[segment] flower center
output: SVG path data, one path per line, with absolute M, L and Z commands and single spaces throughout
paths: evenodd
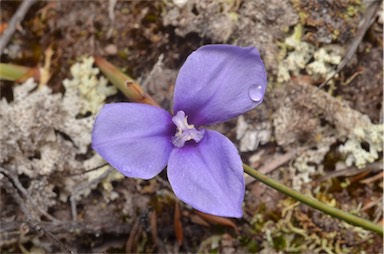
M 203 139 L 204 135 L 204 130 L 197 130 L 194 125 L 190 124 L 188 124 L 187 119 L 187 117 L 183 111 L 178 111 L 174 117 L 172 119 L 173 123 L 177 126 L 177 130 L 176 134 L 172 137 L 172 142 L 174 146 L 179 147 L 179 148 L 184 146 L 185 142 L 189 141 L 193 139 L 196 143 L 200 142 Z

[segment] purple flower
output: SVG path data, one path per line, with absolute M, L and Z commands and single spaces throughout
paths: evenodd
M 173 116 L 161 108 L 145 104 L 131 103 L 117 103 L 105 105 L 97 117 L 92 134 L 93 147 L 102 157 L 123 174 L 129 177 L 149 179 L 157 175 L 167 166 L 168 179 L 177 197 L 200 211 L 218 216 L 241 217 L 245 187 L 241 159 L 235 147 L 228 138 L 215 131 L 201 128 L 201 126 L 209 125 L 226 121 L 254 108 L 262 102 L 267 84 L 265 69 L 257 49 L 253 47 L 241 47 L 226 45 L 208 45 L 200 48 L 189 56 L 178 74 L 174 94 Z

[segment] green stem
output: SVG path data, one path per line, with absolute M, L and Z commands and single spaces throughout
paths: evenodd
M 319 201 L 309 197 L 305 196 L 298 192 L 270 178 L 264 175 L 247 165 L 243 163 L 243 168 L 246 173 L 263 183 L 273 188 L 278 191 L 287 195 L 305 204 L 322 212 L 345 221 L 350 224 L 363 228 L 367 230 L 375 232 L 383 236 L 383 229 L 381 226 L 351 214 L 343 211 L 339 209 L 331 207 Z
M 3 80 L 14 81 L 19 82 L 23 82 L 29 78 L 29 77 L 33 77 L 36 80 L 38 80 L 40 76 L 39 77 L 39 72 L 38 68 L 34 68 L 21 66 L 12 64 L 0 63 L 0 79 Z

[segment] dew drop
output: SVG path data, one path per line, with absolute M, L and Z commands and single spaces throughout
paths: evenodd
M 264 93 L 262 85 L 261 85 L 253 84 L 255 85 L 251 85 L 249 89 L 249 96 L 251 99 L 252 100 L 256 102 L 261 101 L 263 98 Z

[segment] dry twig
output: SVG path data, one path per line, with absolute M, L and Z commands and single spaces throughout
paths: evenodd
M 39 219 L 36 213 L 34 213 L 30 208 L 29 210 L 25 201 L 24 201 L 16 189 L 8 178 L 8 176 L 6 177 L 1 178 L 2 186 L 9 195 L 11 195 L 16 202 L 19 206 L 22 211 L 28 220 L 37 220 Z M 3 223 L 2 226 L 3 228 Z
M 142 229 L 141 229 L 140 225 L 140 221 L 138 220 L 136 220 L 133 226 L 130 234 L 128 240 L 127 240 L 125 249 L 127 253 L 133 253 L 135 248 L 135 244 L 137 241 Z
M 30 8 L 36 1 L 37 0 L 24 0 L 21 4 L 16 12 L 11 19 L 6 29 L 0 39 L 0 55 L 3 54 L 3 51 L 8 42 L 12 36 L 16 29 L 17 24 L 19 24 L 23 19 L 27 12 Z
M 347 167 L 328 173 L 317 180 L 319 182 L 321 182 L 331 178 L 339 177 L 341 176 L 346 177 L 356 175 L 360 173 L 365 172 L 375 171 L 382 170 L 382 163 L 380 162 L 376 162 L 368 165 L 364 168 L 360 169 L 354 166 L 352 167 Z
M 381 172 L 377 174 L 376 175 L 366 179 L 360 181 L 360 183 L 367 184 L 369 184 L 378 180 L 383 180 L 384 174 L 384 172 Z
M 38 207 L 33 199 L 26 190 L 22 187 L 20 181 L 13 179 L 12 174 L 8 172 L 4 169 L 0 167 L 0 172 L 7 176 L 1 179 L 4 188 L 7 193 L 12 196 L 19 206 L 27 220 L 27 223 L 23 222 L 19 224 L 14 224 L 18 227 L 7 227 L 7 222 L 1 222 L 2 227 L 0 231 L 1 233 L 10 231 L 14 231 L 17 229 L 25 228 L 27 230 L 23 230 L 26 235 L 29 231 L 29 228 L 31 228 L 38 233 L 43 234 L 47 236 L 57 244 L 61 248 L 69 253 L 76 253 L 64 244 L 50 232 L 41 226 L 41 222 L 39 216 L 33 212 L 35 210 L 27 208 L 27 204 L 22 198 L 14 186 L 9 179 L 13 180 L 13 182 L 20 191 L 26 196 L 36 209 L 37 208 L 41 213 L 42 210 Z M 58 220 L 54 219 L 53 222 L 59 222 Z M 19 244 L 20 248 L 23 246 Z M 4 173 L 7 172 L 8 174 Z
M 183 227 L 181 221 L 181 214 L 179 205 L 178 201 L 175 202 L 174 217 L 174 230 L 176 235 L 176 239 L 179 247 L 182 245 L 183 241 Z
M 112 168 L 110 168 L 107 170 L 98 177 L 89 182 L 86 182 L 76 187 L 73 191 L 70 198 L 71 208 L 72 215 L 73 221 L 77 221 L 77 212 L 76 199 L 78 194 L 83 190 L 88 188 L 93 185 L 97 185 L 99 183 L 115 169 Z
M 58 220 L 43 210 L 32 197 L 29 193 L 22 185 L 19 180 L 17 176 L 10 171 L 2 167 L 0 167 L 0 172 L 4 174 L 11 179 L 16 187 L 31 204 L 35 209 L 36 209 L 43 215 L 47 218 L 52 221 L 56 221 L 57 222 Z
M 37 223 L 47 231 L 53 234 L 68 233 L 75 232 L 79 234 L 98 234 L 102 233 L 111 234 L 127 234 L 131 232 L 131 223 L 114 223 L 109 220 L 99 220 L 101 219 L 93 221 L 85 221 L 79 222 L 67 221 L 53 222 L 32 220 L 26 221 L 14 221 L 10 222 L 6 221 L 1 221 L 0 233 L 10 232 L 18 230 L 23 223 L 30 223 L 32 224 Z M 31 227 L 36 233 L 36 228 Z
M 99 166 L 83 171 L 79 173 L 76 173 L 68 175 L 66 176 L 71 176 L 69 177 L 81 175 L 97 170 L 108 165 L 108 163 L 104 163 L 106 164 L 103 164 Z
M 76 252 L 64 244 L 50 232 L 46 230 L 38 224 L 40 223 L 38 222 L 28 222 L 28 225 L 32 227 L 36 232 L 44 234 L 50 238 L 53 241 L 62 249 L 71 254 L 75 254 Z
M 294 149 L 282 155 L 277 156 L 274 160 L 263 166 L 258 169 L 258 171 L 264 174 L 267 174 L 278 168 L 286 163 L 296 156 L 298 152 L 298 149 Z M 245 182 L 246 185 L 248 185 L 256 181 L 256 178 L 246 177 Z
M 349 46 L 343 59 L 338 66 L 335 72 L 325 81 L 317 88 L 320 89 L 326 85 L 334 76 L 342 70 L 351 59 L 355 53 L 358 47 L 367 31 L 374 21 L 376 17 L 375 15 L 379 9 L 381 2 L 382 1 L 372 1 L 367 8 L 362 21 L 361 20 L 360 26 L 354 39 L 350 45 Z

